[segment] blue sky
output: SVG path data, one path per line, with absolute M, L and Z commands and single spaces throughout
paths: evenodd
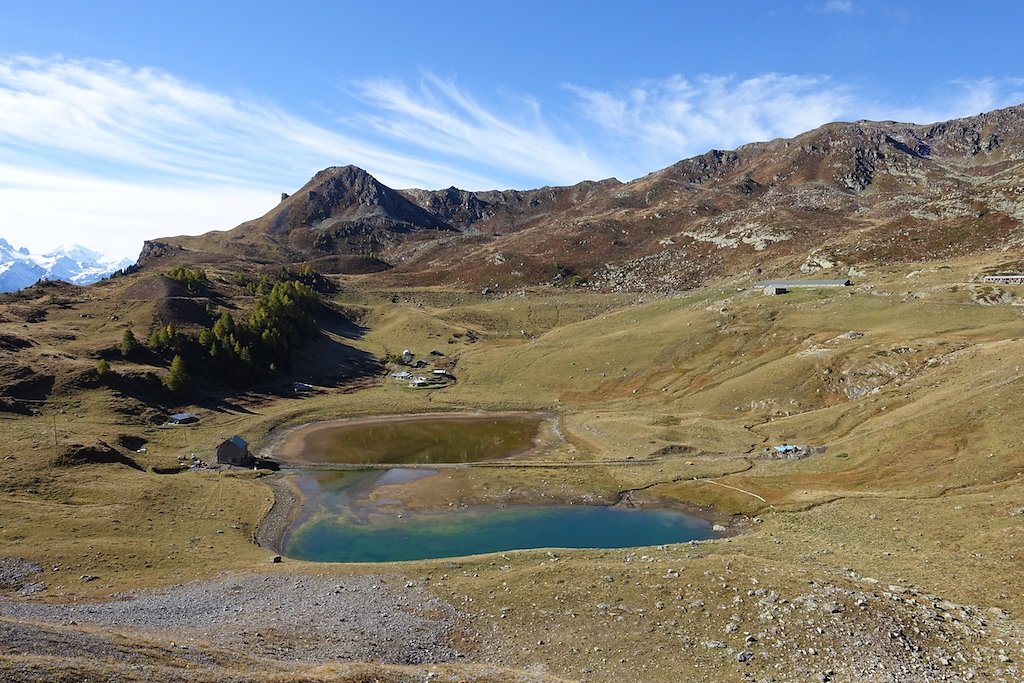
M 962 3 L 852 0 L 673 2 L 518 1 L 514 3 L 450 1 L 335 2 L 59 2 L 7 4 L 0 19 L 0 237 L 37 251 L 74 241 L 110 254 L 136 256 L 144 238 L 226 229 L 263 213 L 325 166 L 355 163 L 393 187 L 529 188 L 610 177 L 628 180 L 712 148 L 729 149 L 751 141 L 790 136 L 833 120 L 884 119 L 929 123 L 1024 102 L 1024 76 L 1018 46 L 1024 6 L 1010 1 Z

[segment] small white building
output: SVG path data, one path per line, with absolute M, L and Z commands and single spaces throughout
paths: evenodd
M 760 289 L 764 290 L 770 287 L 780 288 L 786 290 L 801 288 L 834 288 L 851 286 L 852 282 L 848 279 L 810 279 L 808 280 L 773 280 L 759 281 L 754 283 L 754 287 Z

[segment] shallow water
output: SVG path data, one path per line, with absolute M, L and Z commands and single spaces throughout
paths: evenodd
M 303 515 L 284 537 L 284 553 L 297 559 L 331 562 L 359 562 L 394 561 L 462 556 L 518 549 L 541 548 L 616 548 L 682 542 L 713 536 L 710 523 L 703 519 L 674 510 L 575 505 L 541 506 L 480 506 L 434 512 L 395 512 L 381 486 L 433 474 L 428 470 L 392 470 L 388 472 L 310 472 L 299 475 L 299 484 L 306 497 Z
M 294 460 L 319 463 L 372 464 L 418 464 L 463 463 L 503 458 L 525 451 L 533 446 L 545 417 L 538 415 L 516 415 L 484 416 L 470 415 L 462 417 L 419 417 L 403 420 L 330 425 L 316 425 L 305 434 L 301 453 Z

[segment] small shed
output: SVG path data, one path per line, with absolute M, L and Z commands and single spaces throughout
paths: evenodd
M 242 437 L 235 435 L 221 443 L 217 448 L 217 462 L 221 464 L 225 464 L 248 468 L 256 465 L 256 459 L 250 454 L 247 443 Z
M 167 420 L 167 423 L 176 425 L 187 424 L 198 422 L 198 418 L 195 414 L 188 412 L 183 412 L 170 415 Z
M 763 290 L 764 295 L 769 296 L 773 296 L 780 295 L 788 293 L 788 291 L 785 287 L 774 284 L 770 284 L 765 286 Z

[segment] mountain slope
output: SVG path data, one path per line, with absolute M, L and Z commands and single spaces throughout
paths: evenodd
M 769 271 L 844 269 L 869 261 L 927 260 L 1004 248 L 1021 243 L 1024 212 L 1024 105 L 973 117 L 929 125 L 882 122 L 833 123 L 791 138 L 748 144 L 732 151 L 713 150 L 627 183 L 610 180 L 526 191 L 392 190 L 352 166 L 322 170 L 307 185 L 264 216 L 231 230 L 192 238 L 171 238 L 148 244 L 143 260 L 173 248 L 226 256 L 339 265 L 338 256 L 372 258 L 398 281 L 420 284 L 431 282 L 495 283 L 510 286 L 565 281 L 612 289 L 675 289 L 697 285 L 712 277 L 758 268 Z

